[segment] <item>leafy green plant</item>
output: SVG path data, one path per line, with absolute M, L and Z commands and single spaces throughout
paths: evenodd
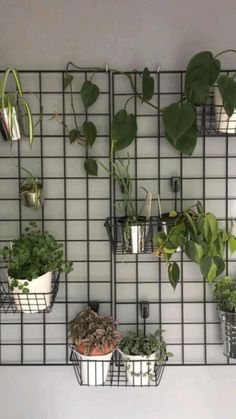
M 138 356 L 142 357 L 143 356 L 148 357 L 155 353 L 156 353 L 156 361 L 161 364 L 166 361 L 167 356 L 171 356 L 173 354 L 168 353 L 166 344 L 163 339 L 161 330 L 157 330 L 155 333 L 144 336 L 143 332 L 139 331 L 138 335 L 135 333 L 131 332 L 126 336 L 122 340 L 118 348 L 126 355 L 134 356 Z
M 64 262 L 63 255 L 63 244 L 58 244 L 52 235 L 47 232 L 42 233 L 37 227 L 36 223 L 31 222 L 19 239 L 14 239 L 9 248 L 6 246 L 0 250 L 0 257 L 7 265 L 8 273 L 9 277 L 13 279 L 10 285 L 11 290 L 18 289 L 25 293 L 29 293 L 28 282 L 48 272 L 64 272 L 69 273 L 73 268 L 72 262 Z M 26 279 L 23 286 L 18 280 Z
M 100 315 L 92 310 L 89 306 L 80 311 L 75 317 L 69 324 L 69 336 L 77 349 L 81 347 L 83 348 L 83 353 L 88 356 L 95 349 L 99 352 L 103 353 L 107 352 L 107 350 L 111 351 L 118 346 L 122 338 L 122 334 L 117 330 L 117 322 L 112 317 L 108 317 Z
M 219 309 L 223 311 L 235 313 L 236 309 L 236 282 L 230 276 L 226 276 L 226 277 L 217 281 L 215 285 L 214 292 L 214 297 L 217 302 Z
M 34 130 L 33 119 L 31 110 L 30 106 L 28 102 L 24 97 L 20 78 L 19 74 L 17 70 L 13 68 L 8 68 L 5 72 L 2 80 L 0 86 L 0 100 L 1 104 L 0 113 L 0 119 L 4 117 L 1 114 L 5 108 L 7 112 L 9 127 L 4 122 L 4 130 L 6 134 L 9 141 L 12 141 L 13 117 L 14 101 L 16 100 L 22 107 L 24 111 L 25 115 L 28 132 L 29 142 L 30 148 L 32 147 L 34 135 Z M 12 74 L 16 87 L 16 91 L 8 93 L 6 91 L 6 87 L 8 79 L 11 74 Z
M 231 117 L 236 107 L 236 81 L 235 83 L 236 72 L 232 76 L 221 73 L 221 64 L 218 57 L 226 53 L 231 52 L 236 53 L 236 50 L 225 50 L 214 56 L 211 51 L 202 51 L 192 57 L 187 66 L 185 78 L 184 96 L 182 97 L 180 102 L 170 104 L 162 110 L 166 138 L 171 145 L 178 150 L 186 154 L 191 156 L 196 146 L 197 140 L 196 111 L 197 106 L 206 105 L 209 101 L 213 86 L 217 86 L 221 95 L 223 106 L 228 116 Z
M 167 262 L 168 270 L 169 280 L 174 289 L 176 288 L 180 275 L 179 263 L 170 261 L 179 246 L 189 259 L 199 265 L 202 275 L 210 282 L 216 279 L 225 269 L 224 256 L 226 245 L 228 245 L 232 255 L 236 249 L 236 239 L 230 231 L 228 232 L 219 228 L 218 222 L 214 214 L 209 212 L 205 213 L 200 202 L 182 212 L 177 218 L 175 224 L 171 229 L 167 235 L 163 232 L 158 233 L 154 239 L 156 249 L 155 252 L 156 256 L 161 257 Z
M 41 204 L 42 190 L 42 184 L 38 179 L 34 177 L 30 171 L 22 167 L 21 166 L 21 170 L 25 171 L 29 176 L 29 178 L 24 181 L 20 187 L 20 196 L 22 196 L 28 193 L 32 193 L 35 194 L 33 205 L 34 205 L 34 210 L 37 211 Z

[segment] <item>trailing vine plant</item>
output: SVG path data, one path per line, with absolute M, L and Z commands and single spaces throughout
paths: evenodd
M 62 122 L 68 131 L 71 144 L 80 144 L 88 149 L 92 148 L 96 140 L 97 134 L 97 129 L 95 124 L 90 120 L 78 121 L 78 116 L 76 113 L 74 101 L 75 95 L 73 91 L 73 81 L 74 77 L 70 72 L 71 67 L 75 70 L 84 70 L 92 73 L 89 80 L 84 81 L 79 92 L 86 114 L 88 109 L 98 100 L 100 93 L 99 87 L 94 81 L 94 76 L 97 71 L 102 72 L 108 71 L 122 75 L 128 78 L 132 89 L 132 93 L 126 101 L 123 107 L 114 115 L 111 126 L 111 132 L 112 139 L 111 149 L 113 154 L 129 146 L 135 139 L 137 132 L 137 125 L 136 116 L 132 113 L 127 112 L 127 104 L 133 99 L 138 99 L 141 103 L 145 103 L 159 112 L 162 117 L 166 139 L 175 149 L 187 155 L 191 156 L 195 149 L 197 142 L 198 131 L 196 120 L 197 107 L 205 105 L 209 102 L 213 86 L 217 86 L 222 99 L 222 104 L 229 118 L 231 117 L 236 108 L 236 72 L 233 75 L 221 74 L 221 64 L 218 58 L 222 55 L 229 52 L 236 53 L 236 50 L 229 49 L 221 52 L 214 56 L 211 51 L 202 51 L 191 58 L 187 66 L 184 87 L 184 93 L 180 100 L 170 104 L 164 108 L 160 108 L 151 102 L 154 94 L 154 79 L 146 66 L 142 72 L 135 71 L 138 76 L 142 78 L 142 86 L 141 91 L 137 91 L 135 84 L 130 73 L 104 67 L 96 68 L 79 67 L 71 61 L 67 63 L 64 79 L 64 90 L 70 89 L 71 106 L 73 114 L 74 124 L 73 128 L 69 129 L 67 125 Z M 97 176 L 98 168 L 97 161 L 89 157 L 85 161 L 84 166 L 88 174 Z

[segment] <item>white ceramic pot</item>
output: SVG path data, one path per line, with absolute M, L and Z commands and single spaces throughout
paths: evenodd
M 81 353 L 72 349 L 77 353 L 81 359 L 81 376 L 82 384 L 89 385 L 102 385 L 105 383 L 109 369 L 113 351 L 105 355 L 89 356 Z
M 51 300 L 52 275 L 52 272 L 48 272 L 28 282 L 27 288 L 29 289 L 29 294 L 23 294 L 22 291 L 16 288 L 12 291 L 14 298 L 15 303 L 17 310 L 21 311 L 25 313 L 35 313 L 46 309 L 50 306 Z M 24 284 L 25 280 L 18 280 L 19 284 Z M 8 276 L 9 285 L 13 279 Z
M 127 373 L 127 381 L 129 385 L 136 386 L 146 386 L 151 384 L 155 379 L 155 368 L 156 352 L 147 357 L 148 356 L 131 355 L 127 355 L 120 351 L 125 362 L 125 366 Z
M 235 134 L 236 130 L 236 111 L 234 111 L 233 115 L 229 118 L 225 111 L 223 107 L 222 100 L 220 93 L 218 88 L 215 88 L 214 91 L 215 116 L 215 127 L 216 131 L 224 133 L 233 134 Z

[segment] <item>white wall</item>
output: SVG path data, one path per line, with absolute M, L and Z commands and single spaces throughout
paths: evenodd
M 12 65 L 22 69 L 55 68 L 63 68 L 69 58 L 84 65 L 103 65 L 104 63 L 124 69 L 142 67 L 146 65 L 154 69 L 159 65 L 164 69 L 183 68 L 189 56 L 198 50 L 209 49 L 217 52 L 223 49 L 234 47 L 235 21 L 235 1 L 197 0 L 57 0 L 0 0 L 0 34 L 1 68 Z M 72 369 L 68 367 L 46 367 L 38 368 L 2 367 L 0 371 L 0 403 L 1 419 L 52 419 L 86 418 L 131 417 L 153 419 L 159 417 L 163 419 L 194 419 L 200 416 L 205 419 L 235 418 L 235 367 L 170 367 L 166 369 L 161 386 L 157 389 L 108 389 L 78 388 Z M 230 56 L 224 65 L 236 67 L 234 57 Z

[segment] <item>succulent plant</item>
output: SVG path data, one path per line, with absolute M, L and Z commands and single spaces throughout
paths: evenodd
M 228 276 L 226 276 L 226 277 L 217 281 L 215 285 L 214 292 L 214 296 L 220 310 L 228 312 L 232 312 L 235 313 L 236 311 L 236 281 L 232 278 Z
M 75 317 L 69 324 L 69 336 L 76 348 L 76 349 L 83 348 L 83 353 L 89 356 L 94 349 L 101 353 L 105 353 L 110 352 L 117 347 L 120 342 L 122 338 L 122 334 L 117 329 L 117 321 L 110 317 L 103 316 L 98 314 L 89 307 L 85 307 L 82 311 L 78 313 Z

